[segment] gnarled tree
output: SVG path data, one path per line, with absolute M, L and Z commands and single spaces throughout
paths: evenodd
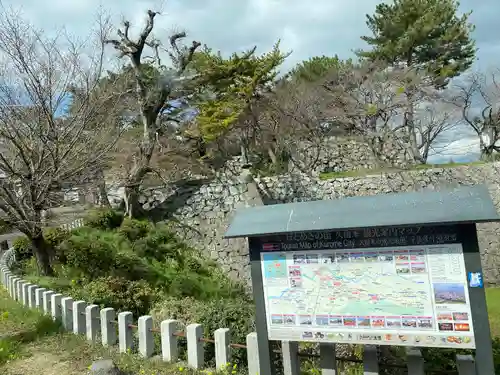
M 454 87 L 455 94 L 453 101 L 461 110 L 462 118 L 466 125 L 478 136 L 479 140 L 481 158 L 485 160 L 491 160 L 495 152 L 500 152 L 500 85 L 498 78 L 500 73 L 498 69 L 490 74 L 472 73 L 464 80 L 455 84 Z
M 0 20 L 0 168 L 4 175 L 0 178 L 0 208 L 5 214 L 8 221 L 31 240 L 41 273 L 47 275 L 52 274 L 51 251 L 44 239 L 42 232 L 42 211 L 52 206 L 60 190 L 93 180 L 105 162 L 108 151 L 112 148 L 121 132 L 115 128 L 94 126 L 114 120 L 113 110 L 102 111 L 101 107 L 108 93 L 102 92 L 97 96 L 92 94 L 102 74 L 104 51 L 103 40 L 107 31 L 107 22 L 101 19 L 97 29 L 97 38 L 89 38 L 89 43 L 83 46 L 68 39 L 50 38 L 22 19 L 22 14 L 1 10 Z M 70 114 L 66 109 L 72 100 L 71 89 L 75 85 L 81 88 L 79 103 Z M 86 53 L 87 48 L 94 53 Z
M 176 33 L 169 38 L 170 47 L 164 48 L 157 39 L 152 37 L 155 17 L 158 13 L 148 9 L 146 24 L 139 34 L 138 38 L 134 39 L 129 35 L 130 22 L 124 22 L 123 29 L 117 30 L 118 38 L 105 40 L 118 51 L 121 57 L 127 57 L 132 68 L 135 87 L 136 110 L 140 114 L 142 129 L 141 142 L 137 154 L 133 155 L 133 164 L 127 173 L 124 184 L 126 213 L 130 217 L 140 215 L 141 207 L 139 201 L 140 188 L 147 174 L 154 171 L 150 163 L 157 144 L 157 137 L 159 126 L 159 116 L 162 112 L 172 107 L 170 102 L 174 97 L 176 91 L 181 88 L 186 78 L 185 71 L 200 43 L 195 41 L 188 47 L 181 45 L 181 40 L 187 35 L 183 32 Z M 172 64 L 169 68 L 161 62 L 161 51 L 169 55 Z M 154 55 L 154 59 L 149 59 L 143 52 L 149 47 Z M 153 64 L 156 69 L 150 69 Z

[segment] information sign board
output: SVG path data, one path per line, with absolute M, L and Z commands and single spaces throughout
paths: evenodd
M 321 245 L 316 247 L 317 239 L 305 239 L 301 242 L 299 238 L 289 243 L 261 243 L 260 257 L 269 340 L 311 341 L 321 342 L 461 348 L 475 348 L 467 278 L 462 247 L 460 243 L 445 243 L 454 238 L 437 242 L 443 244 L 427 245 L 410 245 L 386 247 L 353 247 L 333 250 Z M 358 241 L 347 238 L 341 241 L 344 245 L 349 242 L 354 246 Z

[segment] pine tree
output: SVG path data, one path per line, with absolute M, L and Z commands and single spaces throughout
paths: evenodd
M 229 58 L 225 58 L 219 53 L 213 53 L 211 49 L 206 49 L 195 56 L 193 63 L 194 68 L 201 75 L 198 83 L 202 93 L 197 108 L 199 112 L 196 120 L 201 137 L 207 142 L 215 140 L 231 127 L 248 108 L 252 101 L 254 99 L 272 86 L 279 72 L 278 69 L 288 55 L 280 51 L 279 42 L 274 45 L 272 50 L 259 56 L 255 55 L 255 48 L 241 54 L 234 53 Z
M 359 51 L 358 56 L 374 60 L 383 61 L 393 66 L 401 64 L 427 72 L 437 87 L 442 87 L 446 85 L 449 79 L 458 75 L 469 68 L 474 61 L 476 52 L 475 43 L 471 38 L 471 33 L 474 29 L 473 25 L 469 23 L 470 12 L 461 15 L 457 15 L 459 4 L 456 0 L 395 0 L 393 4 L 378 4 L 374 15 L 367 15 L 367 25 L 374 35 L 360 37 L 374 48 L 368 51 Z
M 296 81 L 315 82 L 324 78 L 327 77 L 330 72 L 335 69 L 339 69 L 341 65 L 352 64 L 351 60 L 342 61 L 338 56 L 331 57 L 322 55 L 324 56 L 315 56 L 298 64 L 288 73 L 288 77 Z

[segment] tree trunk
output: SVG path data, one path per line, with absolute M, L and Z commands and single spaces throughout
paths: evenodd
M 98 179 L 98 186 L 99 202 L 100 206 L 108 208 L 112 208 L 108 197 L 107 187 L 106 189 L 106 184 L 103 171 L 102 170 L 99 172 Z
M 44 239 L 43 234 L 41 228 L 36 228 L 36 235 L 31 238 L 34 253 L 36 257 L 39 270 L 40 274 L 46 276 L 53 276 L 54 272 L 51 263 L 51 258 L 52 250 Z
M 139 202 L 140 190 L 140 185 L 136 185 L 132 186 L 125 186 L 125 195 L 124 199 L 125 205 L 125 213 L 127 217 L 132 218 L 137 218 L 143 215 L 144 210 Z

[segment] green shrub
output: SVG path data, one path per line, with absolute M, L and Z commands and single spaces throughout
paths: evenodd
M 54 227 L 52 228 L 47 228 L 43 231 L 43 235 L 46 242 L 54 251 L 57 260 L 62 263 L 66 263 L 66 257 L 63 251 L 59 251 L 59 245 L 64 241 L 68 239 L 72 234 L 68 231 L 58 227 Z
M 148 268 L 140 258 L 132 252 L 130 242 L 118 233 L 88 228 L 80 228 L 58 246 L 58 252 L 64 255 L 66 261 L 65 265 L 76 272 L 72 272 L 72 274 L 79 274 L 90 279 L 107 276 L 125 277 L 131 280 L 145 279 L 150 280 L 153 278 L 148 275 Z
M 122 223 L 124 218 L 122 213 L 116 211 L 111 209 L 98 209 L 91 212 L 84 220 L 85 226 L 101 230 L 110 230 L 118 228 Z
M 473 351 L 461 349 L 461 350 L 433 348 L 422 348 L 422 354 L 426 363 L 429 363 L 429 369 L 436 373 L 443 372 L 449 372 L 456 371 L 456 354 L 473 354 Z M 494 337 L 492 343 L 493 352 L 495 367 L 495 373 L 500 375 L 500 337 Z
M 125 218 L 122 223 L 118 231 L 121 234 L 132 242 L 144 237 L 152 230 L 153 224 L 147 221 L 142 220 L 138 220 L 127 218 Z
M 13 246 L 15 254 L 16 260 L 17 262 L 21 262 L 29 259 L 32 258 L 34 254 L 33 251 L 31 240 L 27 237 L 23 236 L 24 237 L 19 237 L 14 240 L 13 242 Z
M 205 337 L 213 338 L 214 331 L 219 328 L 229 328 L 231 332 L 231 342 L 236 343 L 245 344 L 247 334 L 255 331 L 254 312 L 254 306 L 246 297 L 231 299 L 215 299 L 207 301 L 201 301 L 191 298 L 175 299 L 177 298 L 168 298 L 159 302 L 151 312 L 154 324 L 159 324 L 162 320 L 169 319 L 175 319 L 185 324 L 197 323 L 203 325 Z M 246 366 L 246 350 L 234 350 L 232 356 L 232 360 L 240 366 Z M 214 346 L 206 346 L 206 358 L 213 361 L 214 355 Z
M 66 259 L 66 264 L 70 267 L 78 270 L 88 277 L 93 278 L 107 275 L 112 268 L 113 270 L 115 263 L 115 258 L 121 246 L 127 246 L 126 241 L 120 236 L 115 233 L 92 229 L 81 230 L 74 234 L 59 245 L 60 252 L 63 253 Z
M 152 287 L 145 281 L 141 280 L 137 281 L 131 281 L 125 278 L 115 277 L 102 277 L 75 287 L 71 290 L 71 297 L 80 299 L 100 305 L 102 307 L 111 307 L 119 311 L 131 311 L 135 317 L 147 314 L 153 304 L 157 301 L 160 294 L 159 291 Z
M 150 231 L 144 238 L 141 238 L 134 242 L 133 247 L 135 253 L 142 258 L 154 259 L 159 261 L 170 260 L 174 260 L 179 264 L 183 264 L 184 260 L 193 250 L 180 240 L 178 238 L 170 229 L 165 226 L 157 226 Z

